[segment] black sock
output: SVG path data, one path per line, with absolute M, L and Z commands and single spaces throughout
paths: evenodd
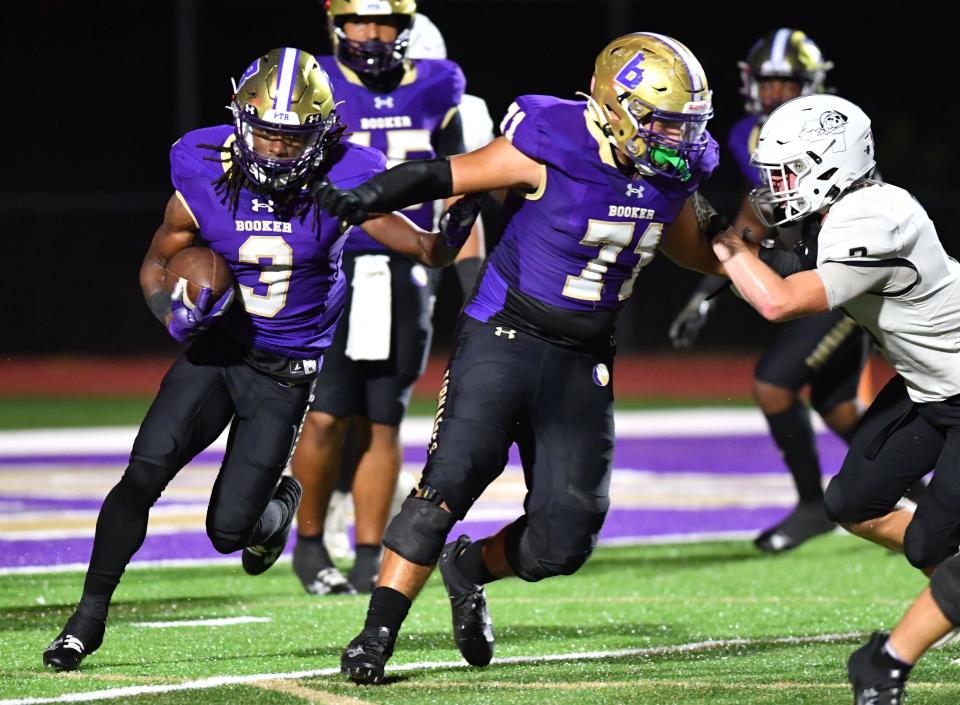
M 912 665 L 903 661 L 893 656 L 887 649 L 889 637 L 883 647 L 873 654 L 872 660 L 876 666 L 884 670 L 900 670 L 904 671 L 904 678 L 908 675 Z
M 405 619 L 412 604 L 411 600 L 398 591 L 388 587 L 377 587 L 373 591 L 369 605 L 364 627 L 368 628 L 381 626 L 389 628 L 392 634 L 396 635 Z
M 483 585 L 500 579 L 491 573 L 483 561 L 482 550 L 488 539 L 484 539 L 472 543 L 461 553 L 455 559 L 455 566 L 460 574 L 467 580 L 476 585 Z
M 382 548 L 380 544 L 357 544 L 355 547 L 355 567 L 370 570 L 375 574 L 378 570 L 382 554 Z
M 173 474 L 167 469 L 137 461 L 130 463 L 119 483 L 111 489 L 104 501 L 97 519 L 95 536 L 89 565 L 84 582 L 83 593 L 77 611 L 88 618 L 102 622 L 106 620 L 110 601 L 130 559 L 142 545 L 146 533 L 150 508 L 156 500 Z
M 780 450 L 785 463 L 792 474 L 801 502 L 823 501 L 823 492 L 820 465 L 809 411 L 802 402 L 796 401 L 789 409 L 776 414 L 765 414 L 773 439 Z
M 361 593 L 368 593 L 373 590 L 375 581 L 379 572 L 382 553 L 382 547 L 378 544 L 357 544 L 355 548 L 356 557 L 354 565 L 349 572 L 347 577 L 350 583 Z
M 312 583 L 316 578 L 318 572 L 325 568 L 333 567 L 333 563 L 325 546 L 322 533 L 315 536 L 307 536 L 297 535 L 297 542 L 294 548 L 293 557 L 293 570 L 304 584 Z

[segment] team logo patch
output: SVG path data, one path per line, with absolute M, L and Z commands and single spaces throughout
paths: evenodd
M 614 79 L 615 82 L 629 90 L 633 90 L 642 82 L 643 76 L 643 70 L 641 66 L 645 58 L 643 52 L 637 52 L 623 67 Z
M 251 77 L 259 72 L 260 62 L 259 58 L 252 63 L 248 67 L 244 72 L 240 80 L 240 84 L 242 84 Z
M 600 363 L 595 365 L 592 372 L 593 381 L 600 387 L 604 387 L 608 385 L 610 381 L 610 374 L 607 367 L 604 363 Z

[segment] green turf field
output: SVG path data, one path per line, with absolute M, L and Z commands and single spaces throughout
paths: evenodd
M 490 585 L 489 594 L 497 639 L 497 657 L 520 660 L 476 670 L 460 664 L 450 633 L 448 604 L 436 574 L 413 607 L 391 665 L 437 663 L 396 670 L 397 681 L 382 687 L 357 687 L 327 673 L 290 679 L 282 674 L 335 668 L 342 646 L 360 629 L 366 598 L 305 596 L 286 562 L 259 578 L 246 577 L 237 566 L 130 570 L 117 593 L 105 645 L 74 674 L 44 673 L 39 654 L 69 615 L 81 589 L 81 573 L 0 576 L 0 701 L 122 688 L 146 688 L 223 677 L 206 688 L 159 693 L 128 690 L 120 702 L 139 704 L 278 703 L 425 703 L 468 705 L 487 703 L 599 703 L 826 704 L 851 702 L 845 683 L 844 661 L 861 637 L 842 636 L 892 625 L 925 581 L 903 559 L 848 535 L 835 533 L 781 557 L 761 556 L 746 542 L 601 548 L 579 574 L 531 585 L 513 579 Z M 913 673 L 910 705 L 960 703 L 960 647 L 931 652 Z M 137 623 L 208 619 L 251 616 L 271 621 L 225 626 L 147 628 Z M 623 649 L 642 650 L 625 655 L 603 655 Z M 820 636 L 823 642 L 789 641 Z
M 0 429 L 57 428 L 130 425 L 139 425 L 152 399 L 148 397 L 119 397 L 105 398 L 58 396 L 37 396 L 33 397 L 0 397 Z M 617 398 L 616 409 L 623 410 L 711 406 L 744 406 L 752 403 L 747 399 L 719 399 L 713 398 L 695 399 L 639 398 Z M 433 416 L 436 410 L 436 401 L 435 397 L 415 396 L 411 400 L 409 411 L 410 416 Z

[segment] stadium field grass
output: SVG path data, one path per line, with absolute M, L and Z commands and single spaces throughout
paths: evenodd
M 152 397 L 132 396 L 107 397 L 53 396 L 6 397 L 0 396 L 0 429 L 54 428 L 139 425 L 151 403 Z M 752 403 L 746 398 L 725 399 L 721 398 L 683 399 L 655 397 L 632 398 L 619 396 L 616 403 L 617 410 L 653 409 L 710 406 L 747 406 Z M 431 396 L 415 396 L 410 400 L 409 416 L 433 416 L 436 409 L 436 398 Z
M 577 575 L 531 584 L 509 579 L 488 587 L 497 640 L 497 657 L 520 660 L 479 669 L 463 666 L 451 640 L 448 601 L 435 574 L 412 610 L 391 663 L 397 681 L 382 687 L 357 687 L 334 674 L 342 647 L 360 629 L 367 604 L 366 597 L 312 597 L 303 593 L 287 562 L 254 579 L 243 574 L 237 563 L 197 567 L 154 567 L 129 570 L 116 595 L 105 644 L 74 674 L 56 674 L 42 670 L 40 654 L 70 613 L 83 585 L 81 572 L 3 575 L 0 580 L 0 704 L 128 688 L 118 701 L 137 705 L 230 703 L 441 704 L 527 703 L 762 704 L 826 704 L 851 702 L 845 683 L 845 657 L 874 629 L 892 626 L 925 581 L 903 558 L 840 532 L 817 540 L 783 556 L 761 556 L 746 542 L 602 547 Z M 931 652 L 913 673 L 909 701 L 912 705 L 960 703 L 960 649 L 949 647 Z M 145 627 L 141 623 L 236 618 L 270 620 L 231 625 Z M 154 686 L 173 686 L 216 677 L 221 679 L 201 689 L 153 692 Z M 639 650 L 619 657 L 605 652 Z

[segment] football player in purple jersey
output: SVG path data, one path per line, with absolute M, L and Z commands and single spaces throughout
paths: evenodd
M 682 266 L 713 273 L 722 272 L 705 239 L 718 220 L 696 191 L 717 165 L 717 145 L 705 128 L 714 111 L 704 71 L 690 50 L 672 37 L 637 32 L 613 40 L 597 57 L 590 95 L 578 102 L 539 95 L 520 96 L 501 122 L 502 137 L 467 155 L 402 164 L 352 189 L 327 189 L 321 200 L 325 208 L 351 222 L 363 222 L 368 215 L 435 198 L 502 188 L 510 189 L 508 223 L 460 317 L 420 486 L 390 523 L 384 535 L 385 556 L 362 631 L 344 650 L 340 668 L 357 682 L 381 683 L 400 627 L 414 599 L 437 562 L 451 601 L 455 641 L 465 659 L 473 665 L 487 665 L 493 656 L 494 638 L 483 585 L 511 575 L 530 582 L 577 571 L 591 555 L 609 505 L 608 491 L 614 445 L 612 396 L 614 321 L 641 270 L 660 249 Z M 490 537 L 473 542 L 465 535 L 444 546 L 450 529 L 505 467 L 509 446 L 519 445 L 528 490 L 522 516 Z
M 57 670 L 73 670 L 102 643 L 110 599 L 129 561 L 144 541 L 150 508 L 177 473 L 230 426 L 225 456 L 209 502 L 205 529 L 215 549 L 223 554 L 242 550 L 242 566 L 252 576 L 268 570 L 283 550 L 302 491 L 296 479 L 282 475 L 297 438 L 323 354 L 330 344 L 343 305 L 345 284 L 339 264 L 346 235 L 338 222 L 318 209 L 309 187 L 320 179 L 357 185 L 384 168 L 385 157 L 375 150 L 343 141 L 330 81 L 311 53 L 284 47 L 258 57 L 244 72 L 231 103 L 234 124 L 199 129 L 185 135 L 170 149 L 171 179 L 175 190 L 140 269 L 141 286 L 150 309 L 177 341 L 190 343 L 169 370 L 139 430 L 124 475 L 103 502 L 80 604 L 43 655 L 44 664 Z M 366 233 L 430 267 L 452 262 L 468 231 L 473 202 L 463 199 L 446 217 L 447 228 L 439 235 L 425 232 L 398 214 L 387 214 L 364 223 Z M 165 264 L 178 252 L 201 242 L 225 258 L 236 279 L 237 287 L 216 298 L 205 288 L 193 302 L 179 284 L 171 294 L 164 288 Z
M 798 496 L 798 503 L 786 517 L 754 538 L 754 546 L 765 552 L 776 553 L 791 549 L 814 537 L 833 530 L 836 526 L 826 517 L 820 462 L 809 411 L 799 394 L 809 384 L 811 404 L 829 428 L 848 443 L 861 414 L 857 398 L 859 383 L 869 348 L 869 337 L 841 310 L 778 324 L 773 339 L 758 361 L 754 374 L 754 396 L 766 419 L 771 434 L 792 477 Z M 825 60 L 816 44 L 799 29 L 780 28 L 757 40 L 740 66 L 746 114 L 731 129 L 727 144 L 746 182 L 746 192 L 762 186 L 760 171 L 749 163 L 761 127 L 772 110 L 793 97 L 823 93 L 825 76 L 833 64 Z M 705 277 L 671 326 L 670 339 L 676 348 L 690 347 L 705 324 L 728 280 L 720 277 Z M 759 222 L 745 194 L 733 226 L 739 232 L 749 229 L 757 242 L 768 236 L 767 228 Z M 797 241 L 814 242 L 810 233 L 800 234 L 800 228 L 780 229 L 776 242 L 779 248 L 792 249 Z M 811 268 L 817 254 L 810 251 L 805 256 Z
M 305 488 L 298 515 L 293 567 L 305 589 L 312 594 L 371 592 L 379 568 L 382 538 L 401 465 L 399 431 L 414 383 L 424 370 L 432 336 L 434 282 L 423 267 L 384 245 L 354 226 L 344 248 L 343 267 L 348 285 L 344 316 L 327 354 L 298 448 L 292 460 L 293 473 Z M 405 56 L 417 10 L 415 0 L 330 0 L 326 13 L 336 55 L 316 57 L 334 87 L 341 119 L 350 127 L 345 139 L 382 151 L 390 164 L 466 152 L 458 109 L 466 81 L 457 64 L 443 59 L 411 61 Z M 324 542 L 324 526 L 330 499 L 342 467 L 355 461 L 353 484 L 356 560 L 346 579 L 334 565 Z M 466 293 L 472 288 L 480 265 L 479 237 L 469 238 L 456 263 Z M 403 214 L 421 228 L 432 230 L 436 215 L 432 200 L 404 209 Z M 355 448 L 344 448 L 350 429 Z

